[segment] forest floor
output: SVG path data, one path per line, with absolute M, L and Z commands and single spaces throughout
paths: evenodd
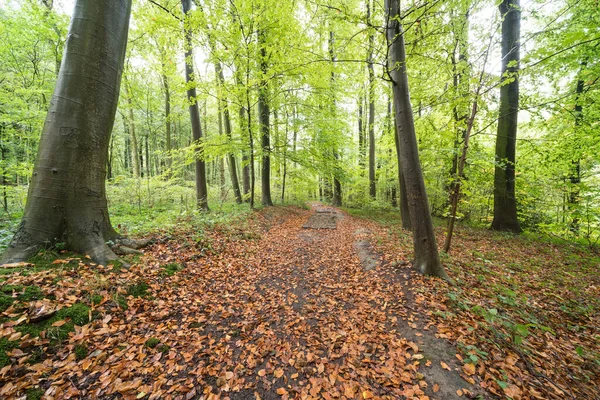
M 218 225 L 208 230 L 157 232 L 143 256 L 131 257 L 131 269 L 117 265 L 99 266 L 82 257 L 59 251 L 47 251 L 28 264 L 0 269 L 0 398 L 204 399 L 376 399 L 510 398 L 515 399 L 600 399 L 600 257 L 584 247 L 459 227 L 451 254 L 443 256 L 443 262 L 456 283 L 453 287 L 438 279 L 419 276 L 410 268 L 411 235 L 399 227 L 395 214 L 350 213 L 313 204 L 310 210 L 294 207 L 270 207 L 233 223 Z

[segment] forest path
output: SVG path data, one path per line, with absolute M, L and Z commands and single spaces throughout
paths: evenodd
M 374 222 L 352 217 L 338 210 L 313 204 L 311 211 L 292 207 L 270 207 L 254 214 L 248 221 L 198 232 L 185 231 L 161 236 L 129 270 L 81 264 L 78 270 L 61 271 L 60 289 L 56 289 L 56 272 L 19 276 L 11 283 L 33 284 L 48 280 L 55 300 L 65 305 L 83 301 L 94 293 L 103 300 L 94 308 L 95 318 L 77 329 L 65 342 L 29 366 L 23 362 L 29 358 L 21 350 L 10 353 L 19 367 L 9 365 L 0 372 L 0 394 L 12 395 L 38 384 L 48 398 L 157 399 L 403 399 L 453 399 L 472 386 L 460 378 L 455 349 L 443 339 L 435 338 L 433 326 L 422 317 L 427 314 L 420 308 L 425 298 L 411 282 L 413 273 L 408 265 L 397 267 L 372 252 L 371 245 L 387 231 Z M 78 359 L 73 351 L 83 343 L 90 353 Z M 22 346 L 47 345 L 48 341 L 42 338 L 31 340 Z M 3 334 L 11 336 L 15 331 L 10 325 Z
M 188 300 L 205 305 L 200 313 L 203 324 L 195 330 L 202 339 L 201 350 L 187 340 L 184 351 L 205 366 L 197 371 L 215 377 L 206 381 L 215 393 L 234 399 L 323 398 L 429 398 L 446 399 L 459 398 L 456 391 L 472 387 L 453 370 L 449 372 L 442 367 L 458 369 L 454 348 L 442 339 L 435 337 L 417 309 L 413 294 L 406 294 L 411 272 L 407 270 L 400 273 L 390 265 L 378 267 L 377 255 L 370 251 L 368 222 L 344 214 L 333 208 L 312 204 L 313 212 L 300 211 L 280 217 L 262 238 L 254 252 L 249 249 L 245 265 L 237 265 L 240 259 L 225 257 L 218 264 L 228 267 L 210 280 L 198 270 L 197 279 L 184 284 L 197 288 L 198 298 Z

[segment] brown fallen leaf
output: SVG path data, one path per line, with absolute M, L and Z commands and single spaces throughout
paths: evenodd
M 451 368 L 443 361 L 440 362 L 442 368 L 447 370 L 450 371 L 451 371 Z
M 462 370 L 463 368 L 464 373 L 470 376 L 475 374 L 475 372 L 476 368 L 474 364 L 471 363 L 463 365 Z
M 440 390 L 440 388 L 438 384 L 437 383 L 433 385 L 433 392 L 436 393 Z

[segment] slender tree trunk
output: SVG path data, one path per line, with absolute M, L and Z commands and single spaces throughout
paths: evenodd
M 270 144 L 270 117 L 268 84 L 266 75 L 268 72 L 268 66 L 265 33 L 263 30 L 259 30 L 258 35 L 261 62 L 260 62 L 262 77 L 258 95 L 258 101 L 259 117 L 261 132 L 262 162 L 261 176 L 262 202 L 262 206 L 272 206 L 273 204 L 271 197 L 270 186 L 270 155 L 271 151 Z
M 194 145 L 201 145 L 202 141 L 202 131 L 198 106 L 197 101 L 197 97 L 194 79 L 193 49 L 192 38 L 192 31 L 187 20 L 187 16 L 191 8 L 191 0 L 181 0 L 182 8 L 183 12 L 186 17 L 184 23 L 185 51 L 185 71 L 186 83 L 188 87 L 187 92 L 187 97 L 192 128 L 192 136 Z M 206 167 L 202 147 L 200 147 L 197 153 L 197 158 L 195 164 L 197 206 L 200 210 L 209 211 L 208 202 L 208 190 L 206 178 Z
M 578 208 L 580 201 L 581 169 L 581 153 L 578 145 L 574 152 L 573 150 L 574 158 L 571 163 L 571 169 L 569 177 L 570 185 L 568 200 L 568 204 L 571 214 L 570 231 L 576 235 L 579 235 L 580 227 L 577 207 Z M 581 126 L 583 117 L 583 108 L 581 98 L 584 88 L 585 83 L 581 75 L 583 71 L 580 72 L 576 86 L 575 109 L 575 131 L 579 130 Z M 581 63 L 582 69 L 587 66 L 587 61 Z
M 163 87 L 165 99 L 165 117 L 166 139 L 165 149 L 167 154 L 167 170 L 168 168 L 167 178 L 171 178 L 172 158 L 171 152 L 172 148 L 171 115 L 170 91 L 170 87 L 167 75 L 164 72 L 162 75 Z
M 369 83 L 369 115 L 368 124 L 369 146 L 369 193 L 372 199 L 376 199 L 376 186 L 375 163 L 375 136 L 374 129 L 375 107 L 375 81 L 373 57 L 374 45 L 374 34 L 372 30 L 368 39 L 368 55 L 367 59 L 368 63 Z M 367 0 L 367 24 L 370 28 L 372 24 L 371 17 L 371 0 Z
M 40 247 L 51 245 L 59 241 L 64 242 L 69 250 L 87 254 L 96 262 L 104 264 L 117 258 L 106 242 L 117 238 L 117 234 L 110 224 L 105 188 L 106 168 L 110 138 L 116 112 L 126 47 L 131 4 L 130 0 L 109 0 L 101 2 L 94 0 L 77 0 L 72 17 L 62 65 L 41 136 L 23 218 L 16 233 L 2 258 L 2 263 L 28 260 Z
M 225 134 L 230 142 L 232 139 L 232 126 L 228 102 L 224 95 L 225 81 L 224 74 L 222 68 L 221 62 L 216 62 L 215 66 L 219 83 L 221 108 L 223 114 Z M 242 203 L 242 199 L 237 172 L 236 159 L 234 153 L 230 152 L 227 156 L 231 182 L 237 204 Z
M 137 138 L 135 127 L 135 121 L 133 111 L 133 107 L 131 90 L 126 75 L 124 79 L 124 84 L 125 94 L 127 102 L 127 118 L 129 129 L 130 135 L 131 133 L 132 156 L 133 174 L 135 178 L 140 178 L 141 174 L 141 168 L 140 163 L 139 150 Z
M 453 182 L 450 200 L 450 215 L 448 221 L 447 231 L 443 251 L 448 252 L 450 248 L 460 197 L 460 192 L 464 176 L 464 172 L 470 137 L 478 107 L 477 104 L 479 91 L 473 102 L 472 109 L 464 135 L 461 155 L 457 167 L 457 175 L 455 181 Z
M 251 184 L 250 173 L 250 157 L 248 149 L 244 149 L 242 153 L 242 172 L 243 194 L 247 201 L 249 201 L 250 188 Z M 246 117 L 246 113 L 244 107 L 240 107 L 239 112 L 240 126 L 241 132 L 245 132 L 249 135 L 249 130 L 246 125 L 249 118 Z
M 359 150 L 359 164 L 361 172 L 365 165 L 366 151 L 364 127 L 363 115 L 364 111 L 364 100 L 362 92 L 359 97 L 358 108 L 358 128 Z
M 496 143 L 495 160 L 494 197 L 494 216 L 491 228 L 493 230 L 519 233 L 521 230 L 517 216 L 515 189 L 515 175 L 516 145 L 519 99 L 519 75 L 520 20 L 521 10 L 518 0 L 503 0 L 499 7 L 503 17 L 502 28 L 502 84 L 500 90 L 500 105 Z
M 387 27 L 387 37 L 389 49 L 389 58 L 388 63 L 393 86 L 394 104 L 399 144 L 401 152 L 400 160 L 403 176 L 406 183 L 411 222 L 413 230 L 414 258 L 413 266 L 421 273 L 449 279 L 440 261 L 434 229 L 429 209 L 426 191 L 420 163 L 412 110 L 410 101 L 403 30 L 400 20 L 400 13 L 399 0 L 385 0 Z
M 334 144 L 333 155 L 334 172 L 333 173 L 333 188 L 332 205 L 336 207 L 342 207 L 342 187 L 340 179 L 341 172 L 340 159 L 339 153 L 337 148 L 337 144 Z M 331 89 L 331 113 L 335 121 L 337 117 L 337 109 L 335 93 L 336 88 L 335 85 L 335 63 L 336 59 L 334 47 L 335 39 L 334 32 L 330 30 L 329 37 L 329 50 L 331 65 L 331 76 L 330 81 Z

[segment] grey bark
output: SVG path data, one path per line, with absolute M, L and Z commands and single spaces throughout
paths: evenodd
M 437 276 L 449 280 L 447 275 L 440 261 L 434 229 L 430 212 L 420 163 L 412 110 L 410 101 L 403 30 L 400 20 L 400 13 L 399 0 L 385 0 L 387 37 L 389 49 L 389 73 L 392 80 L 394 105 L 400 154 L 401 169 L 406 183 L 409 210 L 413 231 L 414 259 L 413 266 L 422 274 Z
M 125 95 L 127 103 L 127 121 L 129 129 L 129 133 L 131 134 L 132 156 L 133 174 L 135 178 L 140 178 L 141 174 L 140 157 L 138 156 L 139 152 L 139 147 L 135 127 L 135 120 L 133 111 L 133 107 L 132 96 L 128 81 L 125 75 L 123 87 L 125 91 Z
M 192 136 L 194 144 L 201 144 L 202 140 L 202 128 L 200 122 L 200 116 L 197 101 L 197 95 L 194 80 L 193 48 L 192 39 L 192 31 L 188 24 L 188 14 L 191 8 L 191 0 L 181 0 L 182 9 L 185 16 L 184 23 L 185 53 L 185 75 L 187 87 L 187 97 L 189 105 L 189 110 L 192 129 Z M 196 196 L 198 209 L 205 211 L 209 211 L 208 200 L 208 191 L 206 177 L 206 166 L 203 157 L 203 151 L 201 147 L 198 151 L 195 166 Z
M 494 201 L 494 215 L 491 230 L 506 231 L 517 233 L 521 231 L 520 225 L 517 216 L 515 189 L 515 175 L 516 145 L 519 99 L 519 79 L 520 17 L 521 13 L 519 0 L 503 0 L 499 7 L 501 15 L 503 16 L 501 45 L 502 49 L 502 83 L 500 91 L 500 105 L 495 154 Z
M 265 33 L 264 30 L 259 30 L 258 37 L 260 52 L 260 65 L 263 76 L 259 87 L 258 100 L 259 118 L 261 134 L 262 160 L 261 172 L 262 206 L 273 206 L 270 189 L 270 155 L 271 151 L 270 144 L 270 119 L 269 96 L 268 83 L 266 79 L 268 68 Z
M 375 164 L 375 136 L 374 129 L 375 107 L 375 81 L 373 57 L 374 45 L 374 33 L 370 32 L 368 40 L 368 55 L 367 59 L 369 80 L 369 105 L 368 128 L 369 150 L 369 193 L 372 199 L 376 198 L 376 187 Z M 372 26 L 371 17 L 371 0 L 367 0 L 367 25 Z
M 105 184 L 108 149 L 117 106 L 126 47 L 131 6 L 131 0 L 108 0 L 101 2 L 94 0 L 76 0 L 63 59 L 50 107 L 44 124 L 23 218 L 9 246 L 3 255 L 1 262 L 5 263 L 26 260 L 42 247 L 62 241 L 70 250 L 90 255 L 94 261 L 104 264 L 118 258 L 106 243 L 118 237 L 111 224 L 108 213 Z

